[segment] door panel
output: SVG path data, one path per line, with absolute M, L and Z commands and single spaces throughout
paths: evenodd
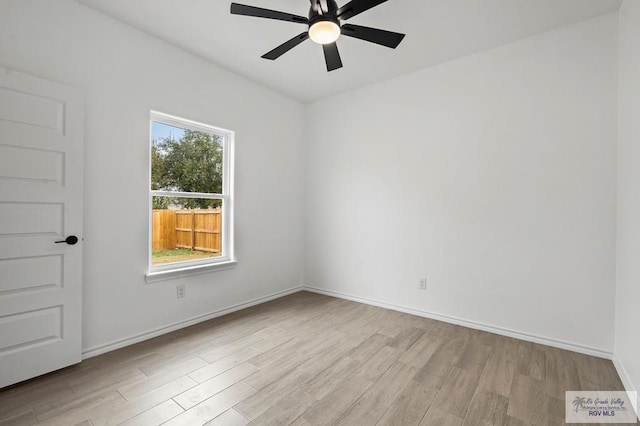
M 16 235 L 23 236 L 44 236 L 48 235 L 57 236 L 62 236 L 63 230 L 63 211 L 64 207 L 63 203 L 12 202 L 0 202 L 0 238 L 4 238 Z
M 79 362 L 81 358 L 82 244 L 82 181 L 83 107 L 81 94 L 74 88 L 6 69 L 0 67 L 0 388 Z M 57 242 L 75 234 L 80 240 L 75 246 Z
M 9 259 L 0 260 L 0 277 L 8 277 L 0 282 L 0 297 L 9 293 L 21 293 L 40 290 L 46 290 L 52 287 L 62 287 L 63 263 L 63 255 L 52 255 L 50 256 L 39 256 L 27 258 Z
M 22 313 L 5 316 L 0 319 L 0 334 L 3 338 L 0 344 L 0 353 L 9 352 L 15 350 L 23 350 L 31 346 L 39 345 L 44 342 L 61 340 L 62 336 L 62 325 L 61 321 L 62 311 L 62 306 L 55 306 Z
M 36 126 L 50 129 L 62 133 L 64 128 L 64 100 L 48 98 L 46 94 L 38 94 L 20 91 L 20 88 L 12 88 L 5 86 L 0 88 L 0 120 L 10 121 L 31 126 Z M 41 83 L 46 83 L 43 79 Z
M 33 181 L 58 185 L 62 184 L 63 171 L 64 167 L 64 157 L 63 153 L 22 147 L 0 146 L 0 179 L 7 180 Z

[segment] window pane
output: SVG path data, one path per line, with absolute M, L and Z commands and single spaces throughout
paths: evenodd
M 221 136 L 177 127 L 158 122 L 152 122 L 152 144 L 151 161 L 152 165 L 151 190 L 174 191 L 181 192 L 222 193 L 223 171 L 223 146 L 224 138 Z
M 152 252 L 152 264 L 157 265 L 222 256 L 222 199 L 182 198 L 154 196 L 153 201 Z

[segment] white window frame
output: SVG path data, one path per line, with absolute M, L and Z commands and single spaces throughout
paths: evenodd
M 163 113 L 151 110 L 149 124 L 149 178 L 148 182 L 149 194 L 149 235 L 147 248 L 148 252 L 148 271 L 145 281 L 150 282 L 174 278 L 182 276 L 235 267 L 237 263 L 234 252 L 233 187 L 234 170 L 233 169 L 235 133 L 232 131 Z M 223 169 L 222 194 L 207 193 L 163 191 L 151 190 L 151 152 L 153 141 L 152 127 L 153 121 L 168 125 L 218 136 L 223 138 Z M 158 265 L 152 264 L 153 197 L 158 195 L 175 197 L 215 199 L 222 199 L 222 252 L 220 256 Z

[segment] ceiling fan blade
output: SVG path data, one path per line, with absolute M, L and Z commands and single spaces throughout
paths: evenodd
M 308 18 L 301 16 L 291 14 L 262 8 L 234 3 L 231 3 L 231 14 L 273 19 L 304 24 L 308 24 Z
M 337 17 L 342 20 L 347 20 L 378 5 L 387 1 L 388 0 L 353 0 L 338 9 L 337 13 Z
M 326 64 L 328 72 L 341 68 L 343 66 L 337 46 L 335 42 L 328 44 L 324 44 L 322 45 L 325 57 Z
M 379 29 L 355 25 L 349 24 L 344 24 L 341 28 L 341 34 L 347 36 L 367 41 L 395 49 L 398 46 L 405 36 L 405 34 L 398 33 Z
M 278 58 L 282 55 L 306 40 L 310 37 L 306 31 L 296 36 L 262 56 L 265 59 L 274 60 Z

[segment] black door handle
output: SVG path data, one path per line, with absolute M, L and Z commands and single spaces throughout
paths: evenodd
M 55 241 L 55 243 L 65 243 L 71 245 L 75 245 L 78 241 L 78 237 L 71 235 L 72 236 L 68 236 L 65 240 Z

